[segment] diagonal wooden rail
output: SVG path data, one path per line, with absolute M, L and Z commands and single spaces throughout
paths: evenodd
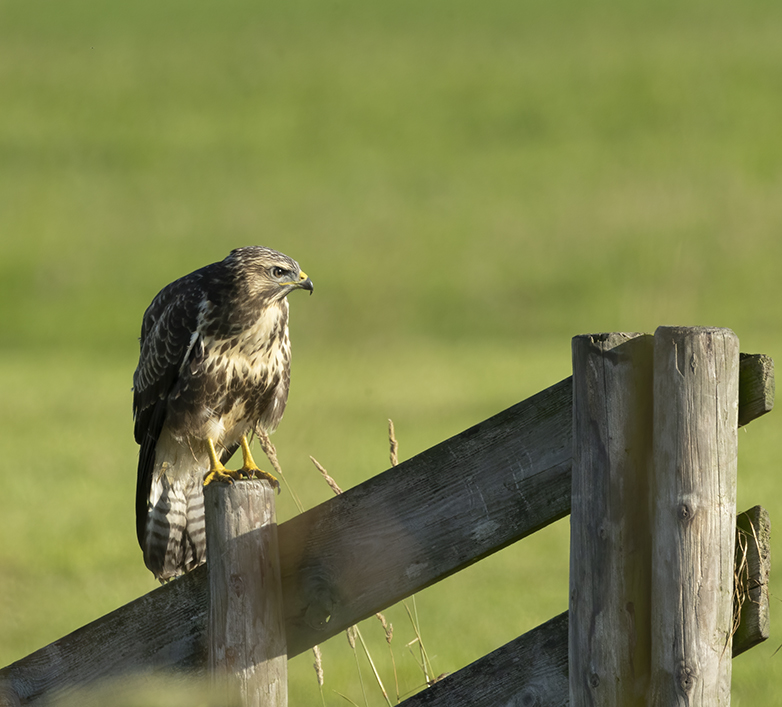
M 289 656 L 296 655 L 363 619 L 567 515 L 570 510 L 572 417 L 572 381 L 570 377 L 350 490 L 282 524 L 278 529 Z M 28 705 L 47 695 L 112 676 L 153 669 L 174 668 L 201 672 L 206 664 L 205 630 L 208 605 L 205 566 L 128 604 L 0 670 L 0 690 Z M 744 424 L 769 411 L 773 403 L 773 366 L 767 356 L 751 355 L 741 359 L 739 423 Z

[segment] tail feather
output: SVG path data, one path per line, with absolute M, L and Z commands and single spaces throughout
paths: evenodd
M 190 570 L 206 561 L 206 547 L 202 474 L 193 474 L 183 478 L 170 479 L 167 475 L 161 474 L 153 481 L 143 545 L 144 559 L 146 565 L 159 580 L 165 581 Z
M 206 443 L 183 442 L 163 426 L 157 438 L 147 440 L 140 454 L 136 509 L 138 537 L 146 565 L 159 580 L 165 581 L 189 571 L 206 561 L 206 541 L 203 488 L 203 479 L 210 466 Z M 234 444 L 222 451 L 221 460 L 226 463 L 239 444 Z

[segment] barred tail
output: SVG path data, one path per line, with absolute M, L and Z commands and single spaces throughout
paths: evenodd
M 164 581 L 191 570 L 206 561 L 206 546 L 203 491 L 203 470 L 196 468 L 189 474 L 170 477 L 162 472 L 151 483 L 148 512 L 142 546 L 145 564 L 159 580 Z

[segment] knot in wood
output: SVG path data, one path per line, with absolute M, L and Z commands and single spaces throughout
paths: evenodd
M 302 578 L 302 592 L 306 605 L 304 620 L 307 625 L 316 630 L 324 630 L 331 619 L 335 610 L 339 605 L 339 597 L 337 587 L 332 571 L 319 560 L 303 562 L 300 566 L 300 574 Z
M 511 704 L 511 705 L 521 707 L 540 707 L 543 703 L 538 689 L 527 685 Z
M 689 522 L 692 518 L 694 514 L 694 510 L 690 506 L 685 503 L 681 503 L 677 509 L 677 516 L 679 520 L 683 523 Z
M 692 691 L 696 681 L 697 676 L 697 672 L 693 666 L 682 663 L 678 669 L 676 679 L 678 689 L 682 694 L 687 695 Z
M 232 573 L 229 578 L 230 586 L 230 591 L 236 596 L 242 596 L 244 592 L 244 582 L 241 575 L 236 573 Z
M 313 602 L 307 606 L 304 618 L 305 623 L 311 628 L 318 631 L 325 630 L 332 617 L 331 613 L 332 609 L 320 602 Z
M 600 678 L 598 674 L 594 672 L 590 674 L 588 682 L 591 688 L 597 688 L 600 684 Z

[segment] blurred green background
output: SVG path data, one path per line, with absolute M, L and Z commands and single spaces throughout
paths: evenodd
M 133 504 L 137 450 L 132 437 L 131 384 L 142 312 L 162 285 L 244 244 L 265 244 L 295 257 L 316 282 L 314 297 L 291 296 L 294 361 L 289 411 L 274 439 L 287 478 L 308 508 L 331 495 L 307 457 L 316 456 L 346 489 L 388 467 L 387 418 L 394 418 L 404 459 L 569 375 L 571 336 L 594 331 L 652 331 L 660 324 L 728 326 L 737 332 L 743 351 L 777 354 L 782 343 L 780 322 L 782 227 L 782 4 L 768 0 L 710 1 L 428 0 L 369 3 L 351 0 L 199 1 L 0 0 L 0 540 L 0 666 L 11 662 L 156 587 L 135 542 Z M 568 527 L 567 519 L 418 595 L 419 625 L 436 673 L 453 671 L 567 608 Z M 777 523 L 782 516 L 778 456 L 782 418 L 772 413 L 740 432 L 739 508 L 763 503 Z M 734 660 L 733 705 L 782 705 L 782 655 L 774 622 L 771 641 Z M 324 644 L 325 704 L 364 704 L 353 656 L 343 636 Z M 420 687 L 424 678 L 407 643 L 415 637 L 403 608 L 387 612 L 395 626 L 394 651 L 402 695 Z M 290 662 L 290 704 L 321 704 L 309 653 Z M 395 691 L 388 652 L 379 624 L 361 625 L 392 697 Z M 281 494 L 279 520 L 296 512 L 289 493 Z M 780 583 L 772 578 L 772 617 L 780 611 Z M 370 704 L 382 704 L 365 671 Z

